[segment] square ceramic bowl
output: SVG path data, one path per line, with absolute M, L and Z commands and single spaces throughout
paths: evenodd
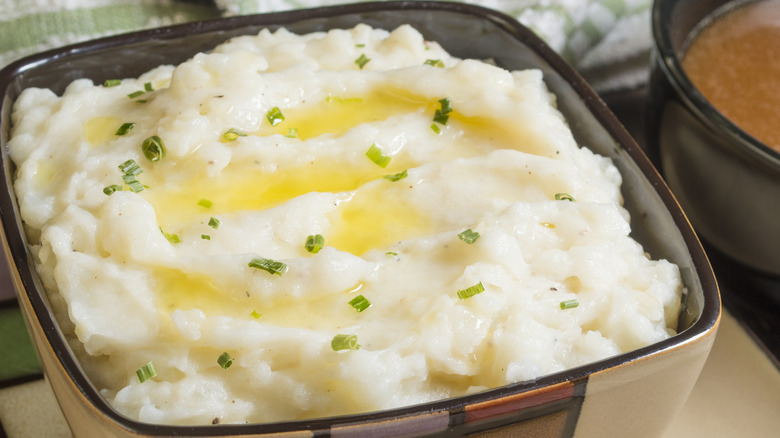
M 713 343 L 720 316 L 720 300 L 715 280 L 702 248 L 675 199 L 641 150 L 584 80 L 538 38 L 512 18 L 490 10 L 460 3 L 416 2 L 380 2 L 206 21 L 111 37 L 51 51 L 18 61 L 0 72 L 0 92 L 2 96 L 2 173 L 0 199 L 5 248 L 22 308 L 48 380 L 75 437 L 233 436 L 332 437 L 361 436 L 554 436 L 558 437 L 659 436 L 690 393 Z M 591 145 L 594 151 L 612 159 L 622 173 L 624 202 L 632 217 L 633 235 L 654 258 L 665 258 L 680 266 L 686 292 L 677 335 L 657 344 L 581 367 L 467 396 L 397 409 L 315 420 L 243 425 L 173 426 L 143 424 L 123 417 L 110 407 L 81 370 L 55 319 L 32 262 L 12 185 L 14 167 L 7 154 L 11 106 L 22 90 L 28 87 L 47 87 L 60 94 L 70 81 L 86 77 L 98 83 L 110 78 L 136 76 L 159 64 L 179 63 L 234 36 L 283 27 L 298 33 L 350 27 L 362 22 L 388 30 L 409 23 L 457 57 L 491 59 L 506 69 L 540 68 L 579 144 Z

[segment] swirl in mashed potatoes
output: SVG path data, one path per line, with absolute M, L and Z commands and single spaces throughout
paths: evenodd
M 15 104 L 10 154 L 17 167 L 15 188 L 40 275 L 71 344 L 93 382 L 120 413 L 145 422 L 175 424 L 266 422 L 378 410 L 457 396 L 557 372 L 655 343 L 675 334 L 682 287 L 676 265 L 650 259 L 630 236 L 629 216 L 622 206 L 619 172 L 610 161 L 577 144 L 538 71 L 507 71 L 482 61 L 457 59 L 407 25 L 390 32 L 361 25 L 354 28 L 298 36 L 284 30 L 237 37 L 176 67 L 160 66 L 139 77 L 103 84 L 77 79 L 60 97 L 45 89 L 26 89 Z M 136 371 L 151 362 L 156 373 L 143 382 Z

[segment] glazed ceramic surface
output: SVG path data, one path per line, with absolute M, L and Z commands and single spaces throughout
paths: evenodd
M 3 177 L 0 198 L 5 247 L 19 297 L 47 377 L 75 437 L 230 436 L 258 435 L 292 437 L 329 436 L 554 436 L 558 437 L 659 436 L 687 397 L 712 345 L 720 316 L 720 301 L 716 284 L 705 254 L 675 199 L 643 153 L 585 81 L 526 28 L 512 18 L 490 10 L 460 3 L 415 2 L 381 2 L 214 20 L 108 38 L 42 54 L 19 61 L 0 72 Z M 31 261 L 11 184 L 14 170 L 5 147 L 9 133 L 10 106 L 24 87 L 48 87 L 59 94 L 71 80 L 86 77 L 98 83 L 110 78 L 135 76 L 159 64 L 180 62 L 231 37 L 283 26 L 297 33 L 349 27 L 361 22 L 390 30 L 404 23 L 417 27 L 427 39 L 439 41 L 452 55 L 463 58 L 494 59 L 499 66 L 509 69 L 540 68 L 578 142 L 613 160 L 623 175 L 623 195 L 632 219 L 633 235 L 654 258 L 665 258 L 679 265 L 686 289 L 685 305 L 680 316 L 679 334 L 658 344 L 575 369 L 467 396 L 399 409 L 325 419 L 266 424 L 197 426 L 180 427 L 143 424 L 124 418 L 109 407 L 82 372 L 57 325 Z
M 661 171 L 699 234 L 720 251 L 742 264 L 771 275 L 780 276 L 780 193 L 780 153 L 771 149 L 737 127 L 714 108 L 695 88 L 682 69 L 681 60 L 691 35 L 719 8 L 730 8 L 745 1 L 707 0 L 656 0 L 653 10 L 653 25 L 655 56 L 650 86 L 650 101 L 649 146 L 654 149 Z

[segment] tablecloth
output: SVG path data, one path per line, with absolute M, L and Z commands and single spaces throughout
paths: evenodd
M 262 13 L 345 3 L 349 0 L 0 0 L 0 67 L 24 56 L 51 48 L 108 35 L 221 16 Z M 645 59 L 650 46 L 650 25 L 649 12 L 652 0 L 470 0 L 469 2 L 501 11 L 513 17 L 534 31 L 576 68 L 584 71 L 598 70 L 600 80 L 593 86 L 599 89 L 632 87 L 646 80 L 647 70 L 631 60 L 636 58 Z

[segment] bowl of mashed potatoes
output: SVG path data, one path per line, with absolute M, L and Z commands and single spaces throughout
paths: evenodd
M 721 313 L 717 287 L 704 252 L 671 193 L 642 152 L 581 77 L 528 30 L 509 17 L 481 7 L 435 2 L 380 2 L 214 20 L 101 39 L 21 60 L 3 71 L 2 143 L 5 187 L 0 200 L 6 248 L 20 301 L 46 375 L 75 436 L 462 436 L 471 434 L 581 436 L 659 436 L 687 397 L 712 345 Z
M 653 6 L 654 60 L 649 91 L 650 114 L 648 143 L 654 152 L 659 168 L 680 202 L 700 236 L 715 249 L 741 265 L 764 276 L 776 278 L 780 275 L 780 203 L 776 202 L 780 194 L 780 135 L 776 125 L 780 100 L 774 90 L 778 82 L 780 63 L 771 53 L 780 41 L 777 24 L 780 19 L 780 2 L 775 0 L 755 1 L 708 0 L 704 1 L 658 1 Z

